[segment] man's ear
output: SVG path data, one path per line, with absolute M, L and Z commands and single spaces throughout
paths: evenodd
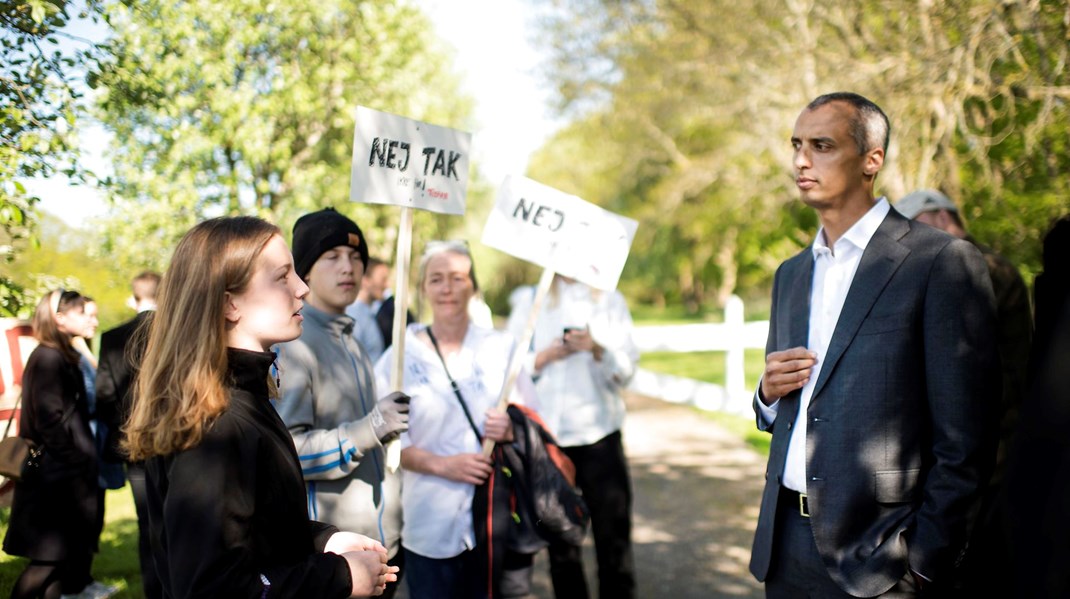
M 874 177 L 882 168 L 885 156 L 884 150 L 881 148 L 876 148 L 867 152 L 864 168 L 864 174 L 868 177 Z
M 228 323 L 235 323 L 239 321 L 241 316 L 239 307 L 235 304 L 233 295 L 229 292 L 225 292 L 224 297 L 224 316 Z

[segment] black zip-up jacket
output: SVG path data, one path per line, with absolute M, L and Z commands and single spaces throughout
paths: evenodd
M 336 528 L 309 520 L 299 461 L 290 435 L 269 401 L 267 382 L 274 354 L 228 349 L 229 408 L 210 426 L 198 446 L 173 454 L 151 458 L 146 462 L 151 545 L 166 597 L 177 599 L 199 598 L 349 597 L 352 584 L 347 563 L 341 556 L 321 551 Z

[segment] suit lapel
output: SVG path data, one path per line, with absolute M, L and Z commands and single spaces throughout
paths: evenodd
M 899 243 L 899 239 L 909 231 L 909 222 L 892 209 L 872 237 L 863 254 L 847 295 L 813 392 L 811 402 L 817 399 L 824 386 L 835 369 L 837 363 L 854 338 L 861 324 L 893 275 L 911 251 Z
M 811 291 L 814 265 L 812 248 L 806 248 L 805 255 L 801 257 L 793 274 L 788 281 L 787 301 L 790 306 L 788 324 L 788 343 L 777 348 L 784 349 L 795 347 L 806 347 L 808 343 L 808 337 Z

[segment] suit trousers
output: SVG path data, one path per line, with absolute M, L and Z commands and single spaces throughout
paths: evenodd
M 631 540 L 631 516 L 632 496 L 630 480 L 620 430 L 590 445 L 562 448 L 576 466 L 576 479 L 590 512 L 598 565 L 599 595 L 602 599 L 634 599 L 636 595 L 634 568 Z M 553 588 L 557 599 L 587 599 L 588 591 L 583 569 L 581 548 L 565 544 L 551 544 L 549 551 Z
M 136 512 L 138 520 L 139 538 L 138 546 L 143 589 L 146 599 L 161 599 L 163 595 L 162 586 L 157 573 L 149 538 L 149 523 L 145 467 L 143 462 L 132 462 L 127 464 L 127 477 L 129 481 L 134 499 Z
M 818 551 L 812 530 L 810 518 L 801 514 L 797 496 L 793 493 L 782 488 L 777 509 L 772 560 L 765 585 L 767 599 L 849 599 L 853 597 L 837 585 L 830 576 Z M 918 597 L 909 571 L 893 588 L 878 596 L 887 599 L 899 599 Z

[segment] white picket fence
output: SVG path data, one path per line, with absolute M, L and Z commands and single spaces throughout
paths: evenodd
M 658 351 L 683 353 L 709 351 L 725 351 L 726 385 L 722 386 L 682 377 L 658 373 L 639 368 L 629 386 L 634 392 L 672 402 L 695 406 L 701 409 L 743 415 L 753 415 L 751 404 L 753 389 L 747 389 L 744 371 L 744 349 L 765 349 L 769 325 L 768 321 L 744 322 L 744 304 L 738 296 L 731 296 L 726 304 L 724 323 L 713 323 L 636 327 L 632 335 L 641 353 Z

